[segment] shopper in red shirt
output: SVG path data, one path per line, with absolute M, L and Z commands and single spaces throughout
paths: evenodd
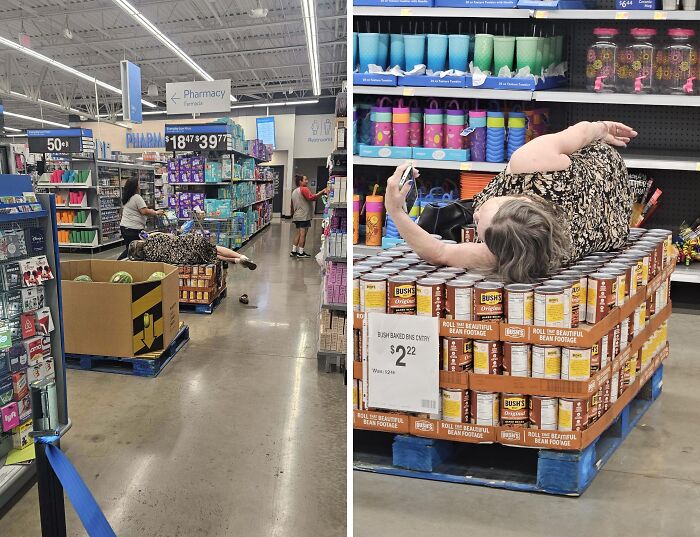
M 292 193 L 291 201 L 292 219 L 296 227 L 296 229 L 290 257 L 305 258 L 312 257 L 304 251 L 304 249 L 307 232 L 311 225 L 311 220 L 314 213 L 314 203 L 317 199 L 328 191 L 327 187 L 313 195 L 308 187 L 308 176 L 296 175 L 295 180 L 297 187 Z

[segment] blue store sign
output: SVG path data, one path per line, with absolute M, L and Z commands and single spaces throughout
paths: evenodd
M 162 132 L 149 132 L 147 133 L 126 133 L 126 148 L 152 148 L 157 149 L 166 147 Z

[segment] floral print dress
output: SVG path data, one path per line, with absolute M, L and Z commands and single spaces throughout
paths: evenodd
M 166 263 L 176 265 L 210 264 L 216 262 L 217 257 L 216 246 L 210 243 L 207 238 L 197 233 L 190 233 L 177 236 L 165 233 L 153 233 L 148 237 L 143 247 L 145 261 Z
M 570 262 L 574 262 L 593 252 L 614 250 L 624 245 L 628 235 L 632 201 L 627 169 L 622 158 L 617 151 L 606 143 L 597 141 L 570 155 L 571 165 L 564 170 L 552 172 L 540 172 L 515 174 L 504 171 L 495 177 L 474 199 L 474 211 L 487 200 L 494 197 L 528 193 L 537 195 L 553 203 L 562 215 L 572 243 Z

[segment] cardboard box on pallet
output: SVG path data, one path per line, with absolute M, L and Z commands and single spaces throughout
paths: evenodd
M 179 327 L 178 284 L 178 269 L 174 266 L 161 263 L 97 260 L 61 261 L 64 321 L 65 353 L 123 357 L 137 357 L 143 354 L 165 350 L 177 335 Z M 119 271 L 126 271 L 135 279 L 133 284 L 109 284 L 110 276 Z M 158 271 L 167 274 L 161 281 L 145 282 L 149 276 Z M 84 274 L 89 275 L 94 282 L 72 281 L 75 277 Z

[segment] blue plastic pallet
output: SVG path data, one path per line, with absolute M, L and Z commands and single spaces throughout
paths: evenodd
M 180 312 L 186 313 L 207 314 L 212 314 L 226 295 L 227 295 L 227 290 L 223 289 L 215 299 L 209 304 L 180 303 Z
M 540 492 L 557 495 L 577 496 L 581 495 L 659 395 L 662 388 L 663 367 L 661 365 L 605 432 L 582 451 L 561 451 L 504 446 L 499 444 L 473 444 L 430 439 L 406 435 L 393 435 L 382 432 L 354 430 L 354 470 L 464 484 L 479 485 L 518 491 Z
M 158 375 L 189 340 L 189 327 L 181 322 L 181 328 L 172 343 L 162 353 L 152 353 L 147 356 L 151 358 L 125 358 L 105 356 L 74 354 L 65 354 L 67 368 L 104 372 L 154 378 Z

